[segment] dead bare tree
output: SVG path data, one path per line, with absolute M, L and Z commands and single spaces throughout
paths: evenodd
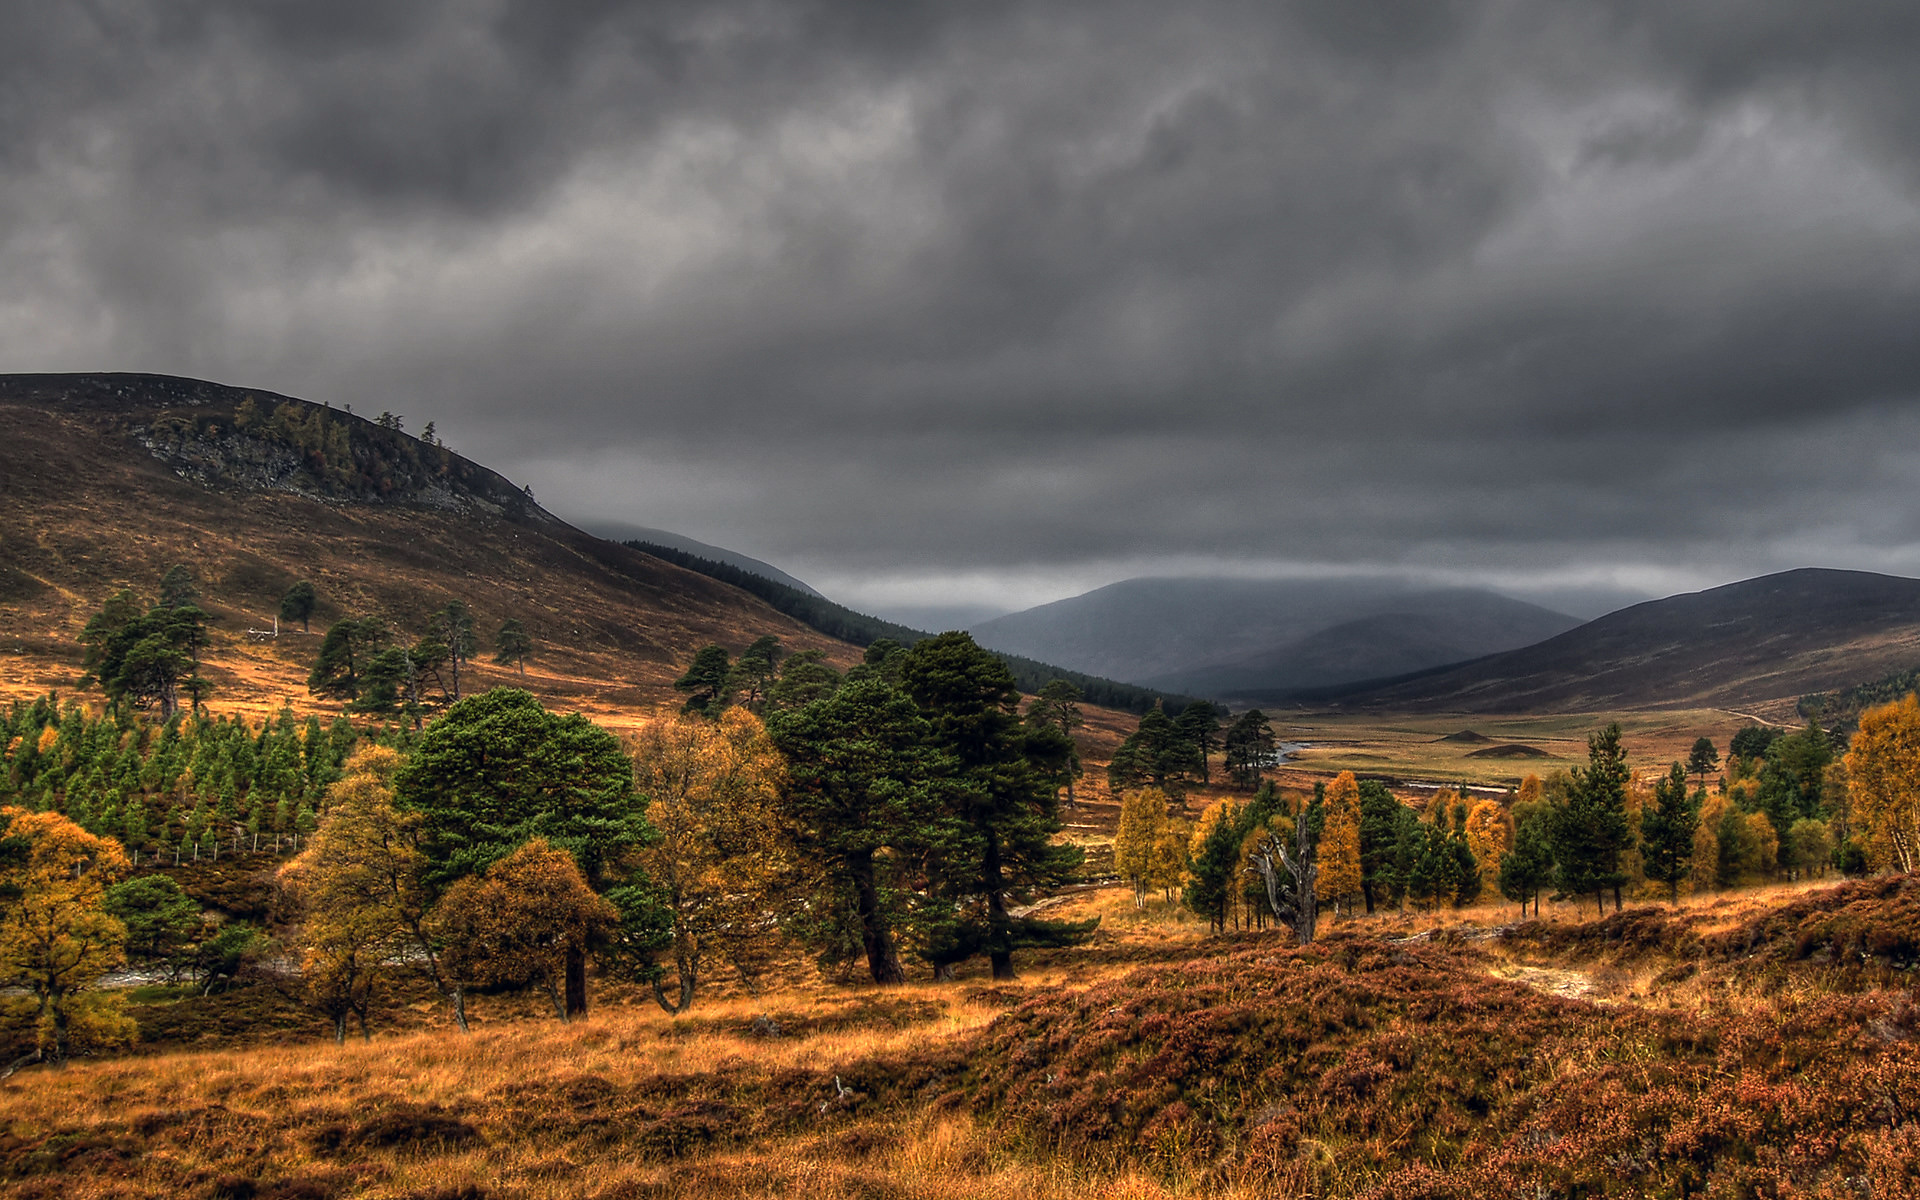
M 1317 852 L 1318 835 L 1311 820 L 1311 806 L 1303 804 L 1296 818 L 1296 837 L 1292 854 L 1280 839 L 1270 834 L 1263 838 L 1251 857 L 1252 864 L 1262 877 L 1271 908 L 1277 918 L 1291 927 L 1300 946 L 1310 944 L 1314 939 L 1317 922 L 1317 903 L 1315 893 L 1318 873 Z

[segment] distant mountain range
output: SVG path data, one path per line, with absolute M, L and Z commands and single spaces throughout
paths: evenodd
M 1313 699 L 1343 706 L 1395 711 L 1518 712 L 1755 705 L 1880 678 L 1920 663 L 1920 580 L 1845 570 L 1801 569 L 1643 603 L 1604 616 L 1534 645 L 1390 681 L 1326 690 Z
M 1145 578 L 1126 580 L 1079 596 L 976 624 L 972 631 L 981 644 L 1117 679 L 1222 699 L 1317 688 L 1404 674 L 1538 642 L 1579 625 L 1573 617 L 1485 590 L 1428 588 L 1393 580 L 1253 580 L 1222 578 Z

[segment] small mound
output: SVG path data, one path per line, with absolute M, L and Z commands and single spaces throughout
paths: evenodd
M 1510 743 L 1489 747 L 1468 753 L 1467 758 L 1499 758 L 1508 759 L 1515 758 L 1542 759 L 1552 757 L 1549 753 L 1536 747 L 1517 743 Z
M 1473 744 L 1484 744 L 1492 741 L 1493 739 L 1474 730 L 1466 729 L 1436 739 L 1441 742 L 1447 742 Z

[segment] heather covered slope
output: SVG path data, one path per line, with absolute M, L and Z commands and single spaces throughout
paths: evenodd
M 1730 707 L 1762 705 L 1880 677 L 1920 661 L 1920 580 L 1851 571 L 1806 568 L 1641 604 L 1605 616 L 1538 644 L 1425 674 L 1325 695 L 1343 706 L 1395 711 L 1505 712 L 1589 712 L 1643 708 Z
M 736 588 L 574 529 L 546 513 L 512 482 L 443 448 L 347 414 L 265 393 L 162 376 L 0 376 L 0 662 L 0 692 L 13 697 L 74 689 L 81 671 L 77 633 L 109 593 L 128 584 L 151 600 L 167 567 L 184 562 L 198 575 L 202 605 L 216 617 L 206 670 L 222 710 L 276 708 L 285 696 L 305 703 L 305 678 L 326 622 L 342 615 L 376 615 L 412 633 L 429 613 L 456 596 L 470 604 L 483 642 L 509 616 L 521 620 L 538 643 L 525 682 L 550 700 L 616 721 L 672 696 L 670 684 L 699 645 L 714 641 L 738 649 L 762 634 L 776 634 L 792 649 L 817 648 L 845 666 L 859 651 L 813 632 Z M 322 600 L 310 636 L 284 628 L 278 640 L 252 641 L 248 628 L 269 628 L 283 590 L 300 577 L 314 582 Z M 478 683 L 518 681 L 519 675 L 481 663 Z M 252 398 L 245 429 L 235 415 Z
M 705 1197 L 803 1194 L 823 1198 L 1296 1196 L 1399 1200 L 1520 1196 L 1909 1197 L 1920 1195 L 1920 1027 L 1911 962 L 1877 934 L 1911 921 L 1915 880 L 1889 879 L 1801 891 L 1779 906 L 1744 898 L 1635 909 L 1608 921 L 1449 928 L 1408 938 L 1396 918 L 1337 927 L 1307 950 L 1271 933 L 1209 937 L 1145 924 L 1082 948 L 1038 953 L 1019 982 L 843 989 L 790 978 L 762 997 L 720 1000 L 682 1018 L 611 1002 L 572 1027 L 527 1016 L 485 1024 L 472 1038 L 416 1031 L 340 1048 L 320 1044 L 97 1061 L 0 1082 L 0 1195 L 86 1197 L 131 1194 L 279 1197 Z M 1627 981 L 1596 1000 L 1563 998 L 1511 978 L 1527 962 L 1555 962 L 1570 977 L 1593 969 L 1599 954 Z M 1636 980 L 1678 954 L 1695 958 L 1699 977 Z M 1119 923 L 1130 899 L 1102 910 Z

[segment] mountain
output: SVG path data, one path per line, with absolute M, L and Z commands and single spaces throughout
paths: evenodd
M 268 392 L 154 375 L 0 375 L 0 663 L 0 700 L 77 688 L 81 657 L 76 635 L 105 599 L 124 585 L 151 601 L 168 566 L 183 562 L 198 576 L 201 605 L 215 617 L 205 672 L 221 710 L 272 710 L 288 697 L 309 708 L 304 682 L 326 623 L 342 615 L 375 615 L 414 635 L 427 615 L 455 596 L 469 603 L 483 644 L 508 617 L 521 619 L 538 644 L 525 681 L 545 699 L 602 716 L 637 715 L 673 695 L 670 685 L 699 646 L 713 641 L 738 649 L 761 634 L 775 634 L 791 649 L 817 648 L 842 667 L 858 660 L 858 649 L 818 633 L 739 588 L 583 532 L 545 512 L 522 487 L 442 446 L 421 441 L 386 423 Z M 300 577 L 315 583 L 322 603 L 310 636 L 292 628 L 259 640 L 246 631 L 271 629 L 280 594 Z M 475 673 L 483 686 L 521 679 L 482 660 Z
M 1524 602 L 1476 589 L 1434 589 L 1392 580 L 1258 580 L 1203 578 L 1130 579 L 1079 596 L 977 624 L 972 630 L 981 644 L 1106 676 L 1230 700 L 1246 693 L 1318 687 L 1404 673 L 1528 644 L 1575 627 L 1576 619 Z
M 686 536 L 664 530 L 612 521 L 591 521 L 583 523 L 582 528 L 595 535 L 616 542 L 640 542 L 663 546 L 702 558 L 727 564 L 756 575 L 773 580 L 799 591 L 816 596 L 822 595 L 806 583 L 771 565 L 742 553 L 711 545 Z
M 1920 580 L 1854 571 L 1806 568 L 1634 605 L 1534 645 L 1423 674 L 1324 694 L 1319 698 L 1350 707 L 1418 711 L 1502 712 L 1547 711 L 1579 712 L 1662 707 L 1747 707 L 1876 679 L 1920 662 Z

